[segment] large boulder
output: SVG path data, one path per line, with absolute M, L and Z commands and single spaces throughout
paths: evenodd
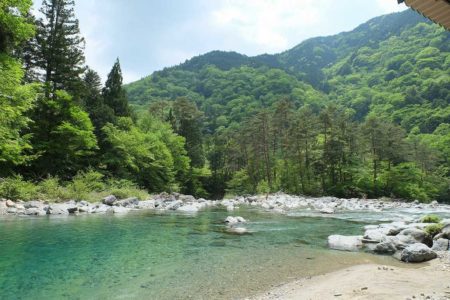
M 369 229 L 365 231 L 363 238 L 364 238 L 364 242 L 370 242 L 377 243 L 382 242 L 385 238 L 389 231 L 387 228 L 378 228 L 374 229 Z
M 414 244 L 409 245 L 402 251 L 401 256 L 401 260 L 405 262 L 411 262 L 415 263 L 427 261 L 431 260 L 437 257 L 437 255 L 434 251 L 424 244 L 420 243 L 416 243 Z
M 422 243 L 429 246 L 432 246 L 432 237 L 424 231 L 420 229 L 414 228 L 408 228 L 403 230 L 396 236 L 403 244 L 407 244 Z
M 185 205 L 178 208 L 177 211 L 178 211 L 189 213 L 195 213 L 199 211 L 201 207 L 201 205 L 193 204 L 187 204 L 189 205 Z
M 14 207 L 17 205 L 11 200 L 6 200 L 6 206 L 9 207 Z
M 102 199 L 102 203 L 107 205 L 112 206 L 117 200 L 117 199 L 114 195 L 110 195 L 108 196 L 107 196 Z
M 446 226 L 445 224 L 441 231 L 441 233 L 442 233 L 444 237 L 449 238 L 450 238 L 450 224 L 447 224 Z
M 384 241 L 375 245 L 374 249 L 372 250 L 376 253 L 381 254 L 391 254 L 395 253 L 397 249 L 396 248 L 395 244 L 391 241 Z
M 332 235 L 328 237 L 328 245 L 331 249 L 347 251 L 357 251 L 363 247 L 362 238 L 362 236 L 348 236 L 336 235 Z
M 432 250 L 437 251 L 445 251 L 450 250 L 450 241 L 449 239 L 439 238 L 441 239 L 434 240 L 433 243 Z
M 69 213 L 69 209 L 68 211 L 69 205 L 65 203 L 54 203 L 50 205 L 49 206 L 47 213 L 48 211 L 48 214 L 57 215 L 68 215 Z

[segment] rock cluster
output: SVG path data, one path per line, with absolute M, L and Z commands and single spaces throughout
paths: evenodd
M 413 223 L 403 222 L 396 222 L 365 226 L 365 232 L 363 236 L 343 236 L 333 235 L 328 237 L 328 244 L 330 248 L 338 250 L 355 251 L 363 249 L 380 254 L 389 254 L 405 262 L 421 262 L 430 260 L 437 257 L 436 251 L 448 251 L 450 248 L 450 224 L 449 220 L 442 220 L 441 224 L 443 228 L 440 233 L 433 238 L 430 234 L 426 232 L 425 228 L 430 225 L 429 223 L 411 222 Z

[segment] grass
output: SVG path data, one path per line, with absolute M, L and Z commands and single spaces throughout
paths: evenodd
M 45 200 L 53 202 L 60 202 L 68 200 L 85 200 L 91 202 L 96 202 L 108 195 L 114 195 L 120 199 L 131 197 L 136 197 L 142 200 L 148 199 L 149 195 L 146 191 L 136 186 L 133 182 L 126 180 L 115 180 L 111 179 L 105 180 L 103 174 L 91 170 L 78 173 L 71 181 L 63 182 L 57 177 L 50 177 L 40 182 L 36 183 L 25 180 L 20 176 L 5 178 L 0 178 L 0 198 L 4 198 L 12 200 L 22 200 L 26 201 L 35 200 Z
M 438 223 L 442 220 L 441 219 L 439 216 L 430 214 L 431 215 L 424 215 L 426 216 L 422 217 L 421 222 L 424 223 Z
M 425 232 L 432 236 L 433 237 L 441 232 L 441 231 L 444 226 L 444 224 L 438 223 L 434 223 L 436 224 L 431 224 L 426 227 L 425 228 Z

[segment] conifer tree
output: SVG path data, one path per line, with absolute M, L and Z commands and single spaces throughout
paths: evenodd
M 74 0 L 44 0 L 40 11 L 44 16 L 37 23 L 37 33 L 36 37 L 38 48 L 37 66 L 44 71 L 44 80 L 47 86 L 46 95 L 55 97 L 56 90 L 65 90 L 73 96 L 77 96 L 82 86 L 80 76 L 84 71 L 84 39 L 80 36 L 79 23 L 74 14 Z
M 108 77 L 102 92 L 105 104 L 109 106 L 113 110 L 115 115 L 121 117 L 130 117 L 131 114 L 126 93 L 122 86 L 123 79 L 119 59 L 117 59 L 108 75 Z

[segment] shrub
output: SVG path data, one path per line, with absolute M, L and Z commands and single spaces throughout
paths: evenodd
M 436 224 L 431 224 L 429 225 L 425 228 L 425 232 L 434 237 L 436 235 L 441 232 L 442 229 L 444 225 L 440 223 L 434 223 Z
M 37 187 L 31 182 L 23 180 L 23 176 L 16 176 L 8 178 L 0 179 L 0 197 L 12 200 L 23 200 L 27 201 L 32 199 L 37 196 Z
M 69 191 L 65 187 L 61 186 L 60 182 L 58 177 L 49 177 L 39 183 L 37 187 L 38 191 L 38 196 L 40 200 L 49 200 L 54 201 L 67 200 L 71 198 Z
M 260 194 L 266 194 L 270 193 L 270 188 L 269 183 L 265 180 L 263 180 L 259 182 L 257 186 L 257 193 Z
M 441 219 L 439 216 L 435 215 L 427 215 L 423 217 L 422 216 L 421 222 L 426 223 L 438 223 L 442 220 Z
M 90 194 L 94 192 L 100 192 L 104 190 L 105 186 L 102 180 L 104 174 L 91 170 L 84 172 L 79 172 L 72 180 L 67 186 L 67 188 L 70 194 L 70 198 L 76 200 L 91 200 Z

